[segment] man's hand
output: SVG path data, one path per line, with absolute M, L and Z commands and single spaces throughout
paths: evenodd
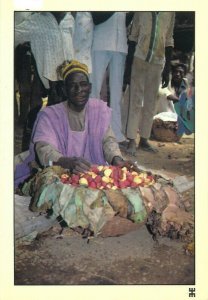
M 162 88 L 164 88 L 168 86 L 169 81 L 169 77 L 171 69 L 171 62 L 172 52 L 173 48 L 170 46 L 169 46 L 165 48 L 165 62 L 166 60 L 165 64 L 162 74 Z
M 175 103 L 179 101 L 179 97 L 176 96 L 172 94 L 168 96 L 167 95 L 167 100 L 173 101 L 173 103 Z
M 91 166 L 91 165 L 88 161 L 81 157 L 62 157 L 57 161 L 56 165 L 58 165 L 66 169 L 67 169 L 71 170 L 69 171 L 75 174 L 86 172 L 90 170 Z
M 115 156 L 112 161 L 112 165 L 122 167 L 120 168 L 125 167 L 129 170 L 130 170 L 130 169 L 135 171 L 138 172 L 140 171 L 136 163 L 135 163 L 130 160 L 124 160 L 120 157 L 119 156 Z
M 170 70 L 169 68 L 165 66 L 163 71 L 162 74 L 162 88 L 164 88 L 168 86 L 170 77 L 169 78 Z
M 114 156 L 112 160 L 111 164 L 115 166 L 119 166 L 123 167 L 125 162 L 122 157 L 118 156 Z
M 123 89 L 124 91 L 126 87 L 129 83 L 130 85 L 131 72 L 132 66 L 134 55 L 135 50 L 136 46 L 136 42 L 132 41 L 128 41 L 128 53 L 126 58 L 125 69 L 123 80 Z

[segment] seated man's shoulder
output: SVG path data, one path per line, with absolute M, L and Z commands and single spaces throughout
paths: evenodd
M 90 98 L 88 102 L 88 106 L 90 109 L 91 110 L 99 112 L 100 113 L 98 114 L 103 113 L 105 114 L 110 112 L 111 110 L 109 106 L 108 108 L 107 102 L 103 101 L 104 100 L 94 98 Z
M 57 114 L 55 115 L 59 114 L 63 114 L 67 109 L 67 105 L 66 101 L 64 102 L 63 102 L 53 105 L 44 107 L 41 111 L 42 113 L 47 115 L 50 114 L 48 115 Z
M 94 106 L 107 106 L 107 102 L 103 101 L 102 99 L 94 98 L 89 98 L 89 105 Z

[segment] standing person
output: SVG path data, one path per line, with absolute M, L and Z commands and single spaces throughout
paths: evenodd
M 33 124 L 33 120 L 42 106 L 42 98 L 46 97 L 47 93 L 39 77 L 37 70 L 36 64 L 31 48 L 30 42 L 26 41 L 24 43 L 18 44 L 15 50 L 14 56 L 15 78 L 15 84 L 16 82 L 14 99 L 15 103 L 15 137 L 17 144 L 21 144 L 21 150 L 24 151 L 28 149 L 31 130 Z M 29 19 L 33 13 L 31 12 L 26 12 L 15 12 L 15 27 Z M 19 115 L 18 113 L 17 94 L 17 90 L 19 94 Z
M 109 71 L 110 106 L 112 109 L 112 128 L 115 134 L 117 141 L 120 142 L 126 140 L 121 130 L 121 107 L 120 109 L 122 94 L 123 77 L 127 50 L 126 18 L 126 12 L 92 12 L 93 21 L 95 25 L 94 30 L 92 52 L 92 89 L 91 96 L 93 97 L 100 98 L 100 94 L 107 66 Z
M 77 60 L 82 63 L 86 64 L 88 68 L 89 75 L 91 75 L 92 71 L 92 50 L 93 32 L 93 28 L 94 26 L 92 18 L 91 12 L 76 12 L 75 19 L 74 33 L 73 37 L 74 55 L 74 59 Z
M 130 99 L 126 130 L 126 135 L 129 140 L 127 151 L 132 154 L 135 154 L 136 150 L 136 140 L 138 128 L 140 136 L 139 148 L 140 148 L 146 151 L 157 152 L 149 143 L 148 140 L 150 136 L 155 108 L 155 104 L 162 73 L 162 88 L 166 87 L 169 83 L 170 63 L 173 45 L 174 47 L 173 33 L 175 18 L 175 12 L 135 12 L 133 19 L 131 31 L 129 38 L 129 53 L 134 55 L 128 57 L 126 73 L 124 77 L 125 82 L 129 80 L 129 74 L 131 74 L 130 81 Z M 130 69 L 132 63 L 132 72 Z
M 31 87 L 31 55 L 30 46 L 28 42 L 20 44 L 16 47 L 14 55 L 15 85 L 15 93 L 14 97 L 15 111 L 15 124 L 21 126 L 19 127 L 24 127 L 27 117 L 29 110 L 30 103 Z M 22 23 L 25 20 L 33 13 L 29 12 L 16 12 L 14 16 L 14 20 L 15 26 Z M 18 90 L 19 94 L 19 112 L 18 114 L 17 94 L 16 94 Z
M 61 82 L 58 78 L 56 69 L 65 59 L 72 59 L 74 54 L 72 39 L 74 28 L 74 19 L 70 12 L 55 12 L 45 12 L 35 13 L 21 24 L 15 26 L 15 45 L 26 42 L 30 42 L 32 52 L 35 59 L 39 76 L 44 86 L 48 91 L 48 105 L 50 105 L 63 101 L 63 98 Z
M 28 115 L 26 123 L 24 127 L 24 131 L 22 143 L 22 151 L 28 150 L 29 142 L 34 122 L 38 112 L 41 108 L 42 104 L 42 97 L 48 97 L 48 105 L 52 105 L 64 100 L 64 95 L 62 89 L 62 82 L 58 78 L 56 69 L 64 59 L 71 59 L 73 56 L 73 47 L 72 38 L 74 27 L 74 19 L 70 12 L 43 12 L 39 13 L 34 13 L 23 22 L 15 26 L 15 45 L 19 45 L 26 42 L 29 42 L 31 51 L 31 58 L 33 66 L 33 76 L 31 92 L 31 109 Z

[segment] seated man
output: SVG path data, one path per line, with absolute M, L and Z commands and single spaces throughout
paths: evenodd
M 157 98 L 155 114 L 159 114 L 164 112 L 168 114 L 170 112 L 176 115 L 178 126 L 177 135 L 182 136 L 184 133 L 188 135 L 194 132 L 194 125 L 195 105 L 194 100 L 195 102 L 194 87 L 194 79 L 189 85 L 188 80 L 185 76 L 187 71 L 186 69 L 186 65 L 182 64 L 183 63 L 178 63 L 172 67 L 172 78 L 169 86 L 163 89 L 160 87 Z
M 30 144 L 30 154 L 23 163 L 16 166 L 15 175 L 15 185 L 16 187 L 25 179 L 30 175 L 30 163 L 35 160 L 42 167 L 48 166 L 53 163 L 68 169 L 74 173 L 84 172 L 89 170 L 92 164 L 104 165 L 108 163 L 114 165 L 124 165 L 128 164 L 123 159 L 114 135 L 111 128 L 111 109 L 102 100 L 89 98 L 91 90 L 91 84 L 89 81 L 87 66 L 76 61 L 66 61 L 58 68 L 58 72 L 64 83 L 65 92 L 67 97 L 67 101 L 51 106 L 47 107 L 40 111 L 34 126 Z
M 187 71 L 186 65 L 182 64 L 183 63 L 179 63 L 177 64 L 172 66 L 172 76 L 171 80 L 169 84 L 166 88 L 162 88 L 162 84 L 160 85 L 157 97 L 155 112 L 155 114 L 157 114 L 163 112 L 171 112 L 175 113 L 174 103 L 178 101 L 180 97 L 183 92 L 187 91 L 188 87 L 188 81 L 186 77 L 185 78 Z

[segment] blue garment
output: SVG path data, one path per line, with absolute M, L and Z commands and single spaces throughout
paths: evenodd
M 190 96 L 187 91 L 183 91 L 180 96 L 178 102 L 174 104 L 175 109 L 178 115 L 178 128 L 177 135 L 181 135 L 185 133 L 185 134 L 189 135 L 195 132 L 195 95 L 194 91 Z
M 187 91 L 188 86 L 187 79 L 183 78 L 181 82 L 180 86 L 178 90 L 175 88 L 174 89 L 177 96 L 178 96 L 179 98 L 182 93 Z

